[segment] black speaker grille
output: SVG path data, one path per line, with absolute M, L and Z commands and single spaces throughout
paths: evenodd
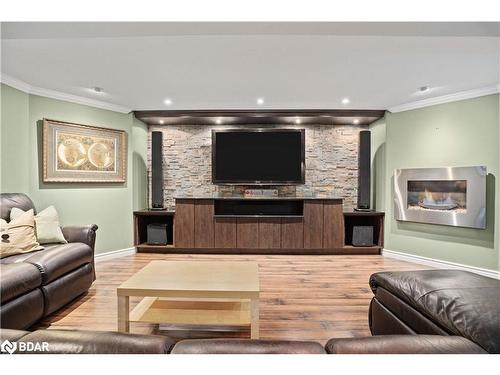
M 371 132 L 365 130 L 359 132 L 359 143 L 358 166 L 358 208 L 363 209 L 369 209 L 370 207 L 371 174 Z
M 152 171 L 151 169 L 152 177 L 152 183 L 151 187 L 152 195 L 152 208 L 163 208 L 163 174 L 162 155 L 163 133 L 157 131 L 153 131 L 152 134 L 151 157 L 152 163 Z

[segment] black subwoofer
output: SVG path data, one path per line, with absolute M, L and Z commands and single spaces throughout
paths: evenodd
M 152 194 L 151 199 L 153 209 L 163 209 L 163 174 L 162 155 L 163 133 L 158 131 L 152 131 L 151 150 L 151 172 L 152 176 L 151 181 L 151 190 Z
M 168 237 L 167 232 L 168 228 L 167 224 L 147 224 L 147 243 L 150 245 L 166 245 L 168 242 Z
M 353 226 L 352 245 L 355 246 L 361 247 L 365 246 L 374 246 L 374 226 Z

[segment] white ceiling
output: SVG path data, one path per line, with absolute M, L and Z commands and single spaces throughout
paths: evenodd
M 429 24 L 377 23 L 88 23 L 2 23 L 2 73 L 33 86 L 123 106 L 135 110 L 160 109 L 184 109 L 327 108 L 384 109 L 410 102 L 475 89 L 494 86 L 500 84 L 500 23 L 435 23 Z M 433 88 L 425 94 L 416 94 L 417 88 L 425 84 Z M 105 94 L 95 94 L 87 89 L 95 86 L 104 87 Z M 256 103 L 256 97 L 265 97 L 265 104 L 260 108 Z M 171 98 L 173 103 L 169 108 L 164 105 L 164 98 Z M 351 102 L 345 106 L 341 104 L 342 97 L 349 97 Z

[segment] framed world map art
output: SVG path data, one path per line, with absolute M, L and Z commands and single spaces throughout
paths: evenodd
M 127 157 L 127 135 L 125 131 L 44 119 L 43 124 L 43 182 L 108 183 L 126 183 Z

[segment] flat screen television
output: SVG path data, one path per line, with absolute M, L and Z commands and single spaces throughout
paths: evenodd
M 212 130 L 212 180 L 214 184 L 268 185 L 284 185 L 303 184 L 305 180 L 305 129 L 232 129 L 230 130 Z

